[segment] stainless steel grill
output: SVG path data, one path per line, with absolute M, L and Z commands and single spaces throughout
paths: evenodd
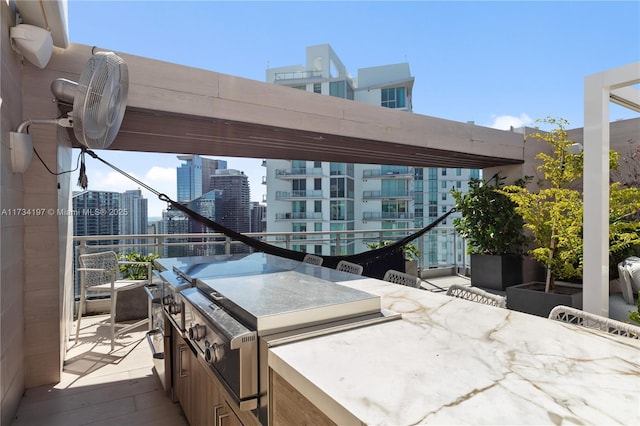
M 252 410 L 262 424 L 267 424 L 269 391 L 267 356 L 269 347 L 311 337 L 398 318 L 398 315 L 381 311 L 380 297 L 340 285 L 335 282 L 362 279 L 362 277 L 322 267 L 260 253 L 241 255 L 170 259 L 162 259 L 160 263 L 171 270 L 164 273 L 166 279 L 189 284 L 184 287 L 174 286 L 173 302 L 180 300 L 182 312 L 181 321 L 185 338 L 203 358 L 235 399 L 241 410 Z

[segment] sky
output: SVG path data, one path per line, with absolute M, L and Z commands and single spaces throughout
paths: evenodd
M 640 1 L 586 1 L 494 1 L 490 2 L 436 1 L 332 1 L 324 2 L 302 1 L 68 1 L 69 39 L 73 42 L 265 82 L 266 68 L 305 64 L 307 46 L 329 43 L 354 78 L 359 68 L 407 62 L 415 81 L 413 91 L 413 113 L 502 129 L 536 124 L 536 120 L 550 116 L 568 119 L 570 128 L 583 127 L 583 88 L 585 76 L 640 61 Z M 181 163 L 174 154 L 133 153 L 101 150 L 98 155 L 175 200 L 176 190 L 176 169 Z M 86 164 L 90 190 L 124 191 L 137 188 L 136 184 L 88 156 Z M 259 159 L 208 157 L 226 159 L 229 168 L 241 170 L 250 177 L 251 200 L 260 201 L 267 188 L 260 183 L 266 172 Z M 142 191 L 149 202 L 149 217 L 159 217 L 166 204 L 149 192 Z M 612 105 L 611 120 L 639 117 L 637 113 Z

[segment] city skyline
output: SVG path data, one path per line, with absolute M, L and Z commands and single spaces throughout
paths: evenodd
M 416 79 L 414 113 L 463 122 L 474 121 L 477 125 L 505 129 L 535 124 L 535 119 L 553 116 L 568 119 L 571 128 L 581 127 L 583 118 L 583 85 L 585 76 L 640 60 L 640 5 L 636 2 L 208 2 L 99 2 L 73 1 L 69 2 L 70 41 L 262 81 L 268 68 L 304 62 L 303 51 L 309 45 L 330 43 L 340 57 L 348 58 L 347 69 L 354 70 L 381 63 L 408 63 Z M 175 154 L 124 153 L 105 150 L 97 154 L 175 199 L 175 169 L 179 162 Z M 92 159 L 87 158 L 88 189 L 121 191 L 136 189 L 136 185 Z M 241 159 L 210 156 L 228 161 L 228 167 L 244 171 L 249 176 L 252 201 L 261 201 L 264 193 L 262 159 Z M 151 217 L 158 217 L 165 204 L 146 191 Z M 638 117 L 633 112 L 612 106 L 611 120 Z M 291 20 L 290 16 L 310 16 L 311 11 L 315 21 L 332 20 L 331 31 L 325 25 L 313 25 L 304 19 Z M 218 19 L 225 16 L 242 16 L 244 24 L 238 26 L 236 20 Z M 118 22 L 117 31 L 113 31 L 113 22 Z M 176 20 L 176 13 L 186 18 Z M 603 22 L 617 22 L 614 27 Z

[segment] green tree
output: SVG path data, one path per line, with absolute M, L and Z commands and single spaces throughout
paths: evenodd
M 547 268 L 546 291 L 553 291 L 555 279 L 572 280 L 582 279 L 583 261 L 583 203 L 582 192 L 574 189 L 576 183 L 582 179 L 583 169 L 583 152 L 572 149 L 577 145 L 567 137 L 566 127 L 569 123 L 565 120 L 548 117 L 537 121 L 555 125 L 554 129 L 548 132 L 537 132 L 526 136 L 552 145 L 552 154 L 540 153 L 535 157 L 543 162 L 537 168 L 544 175 L 537 193 L 518 186 L 505 186 L 501 192 L 517 204 L 516 210 L 524 219 L 526 228 L 530 230 L 537 247 L 530 251 L 531 255 Z M 640 243 L 640 223 L 634 220 L 640 210 L 640 190 L 636 188 L 623 188 L 620 184 L 612 183 L 610 190 L 610 255 L 620 252 L 632 245 Z M 617 169 L 619 155 L 614 151 L 610 151 L 610 169 Z
M 456 202 L 456 210 L 461 213 L 461 217 L 453 220 L 454 228 L 466 240 L 468 252 L 472 254 L 499 255 L 521 255 L 527 239 L 522 231 L 524 224 L 523 218 L 516 211 L 516 205 L 509 197 L 497 191 L 504 187 L 505 177 L 497 174 L 487 181 L 473 178 L 469 180 L 469 190 L 464 192 L 453 189 L 451 193 Z M 524 186 L 525 181 L 521 180 L 513 185 Z
M 138 279 L 147 279 L 148 271 L 147 267 L 140 263 L 145 262 L 151 262 L 153 267 L 153 261 L 160 256 L 156 254 L 143 255 L 135 252 L 121 255 L 119 257 L 120 261 L 132 262 L 136 262 L 141 264 L 120 264 L 120 270 L 125 278 L 137 280 Z

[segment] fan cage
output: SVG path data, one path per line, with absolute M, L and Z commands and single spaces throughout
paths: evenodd
M 74 122 L 74 133 L 79 142 L 90 148 L 99 149 L 107 148 L 114 140 L 118 132 L 124 116 L 128 91 L 128 69 L 125 61 L 113 52 L 98 52 L 91 57 L 81 75 L 74 100 L 73 110 Z

